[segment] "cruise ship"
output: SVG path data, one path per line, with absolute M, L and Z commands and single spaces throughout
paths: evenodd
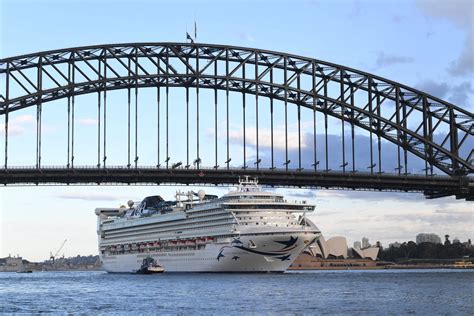
M 128 207 L 112 208 L 98 208 L 94 211 L 98 217 L 97 229 L 100 259 L 104 270 L 108 272 L 123 273 L 137 273 L 142 267 L 143 263 L 151 258 L 167 272 L 284 272 L 304 249 L 317 241 L 321 234 L 318 228 L 305 215 L 314 211 L 315 206 L 303 201 L 288 201 L 280 194 L 263 191 L 257 180 L 246 178 L 239 181 L 238 187 L 221 197 L 206 194 L 201 190 L 197 192 L 176 192 L 176 201 L 166 201 L 160 196 L 149 196 L 139 202 L 128 201 Z

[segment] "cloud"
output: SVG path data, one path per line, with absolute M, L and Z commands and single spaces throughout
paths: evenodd
M 288 191 L 286 194 L 295 198 L 310 199 L 316 199 L 317 201 L 328 200 L 340 200 L 340 199 L 356 201 L 367 201 L 371 202 L 386 201 L 408 203 L 419 202 L 426 205 L 431 205 L 440 208 L 440 214 L 444 210 L 449 209 L 448 213 L 455 213 L 463 211 L 459 209 L 463 207 L 465 201 L 456 200 L 454 197 L 441 198 L 429 200 L 425 198 L 423 194 L 419 193 L 386 192 L 356 190 L 312 190 Z
M 316 196 L 316 190 L 300 190 L 296 191 L 292 190 L 291 191 L 287 191 L 285 194 L 292 197 L 297 198 L 301 198 L 306 199 L 315 198 Z
M 450 88 L 447 83 L 439 83 L 429 79 L 426 80 L 421 82 L 416 85 L 415 88 L 421 91 L 425 92 L 442 99 L 446 96 Z
M 78 118 L 78 123 L 82 125 L 89 126 L 97 126 L 98 122 L 98 120 L 94 118 L 80 118 L 79 120 Z
M 394 55 L 388 55 L 383 52 L 379 52 L 376 61 L 375 60 L 376 67 L 380 68 L 390 66 L 397 64 L 402 64 L 411 63 L 415 60 L 413 58 L 404 56 Z
M 19 116 L 14 118 L 10 121 L 13 123 L 19 124 L 32 123 L 36 122 L 34 116 L 30 115 L 21 115 Z
M 286 146 L 285 137 L 285 130 L 284 126 L 275 126 L 273 133 L 273 145 L 275 150 L 285 150 Z M 271 147 L 271 130 L 259 128 L 259 146 L 269 148 Z M 288 126 L 288 150 L 297 150 L 299 141 L 297 132 L 292 130 L 292 126 Z M 234 143 L 243 144 L 243 128 L 233 128 L 229 133 L 229 140 Z M 256 146 L 256 132 L 256 128 L 252 127 L 246 127 L 246 146 Z M 303 149 L 307 147 L 307 134 L 301 133 L 301 148 Z
M 420 211 L 414 210 L 409 213 L 391 214 L 385 215 L 383 219 L 387 220 L 404 221 L 408 221 L 428 224 L 429 225 L 444 225 L 449 224 L 472 223 L 473 221 L 472 213 L 451 211 L 447 210 L 440 211 L 438 210 L 433 210 L 425 209 Z
M 238 36 L 241 40 L 244 40 L 248 42 L 253 42 L 255 41 L 255 37 L 247 33 L 239 33 Z
M 356 134 L 354 139 L 355 143 L 355 168 L 360 172 L 368 172 L 371 164 L 369 152 L 370 144 L 370 137 L 366 134 Z M 341 135 L 328 134 L 328 169 L 342 171 L 342 139 Z M 382 171 L 390 173 L 394 173 L 398 163 L 398 153 L 396 145 L 386 141 L 381 141 L 382 163 Z M 309 133 L 302 133 L 301 156 L 301 166 L 305 169 L 313 169 L 314 160 L 313 139 L 313 135 Z M 299 167 L 299 152 L 297 135 L 288 140 L 289 149 L 287 154 L 290 161 L 289 168 L 295 169 Z M 276 167 L 282 168 L 283 159 L 286 155 L 284 144 L 285 143 L 284 132 L 279 134 L 280 140 L 275 139 L 274 154 Z M 318 169 L 322 170 L 326 168 L 325 150 L 325 136 L 318 130 L 317 141 L 317 159 L 319 162 Z M 269 145 L 265 142 L 259 141 L 259 156 L 262 160 L 261 165 L 262 168 L 270 167 L 271 159 L 271 151 Z M 424 166 L 424 161 L 413 156 L 408 156 L 408 172 L 415 173 L 420 173 Z M 346 160 L 349 164 L 346 166 L 346 170 L 351 170 L 352 166 L 352 157 L 351 138 L 350 134 L 346 134 L 345 139 L 345 146 Z M 375 135 L 372 141 L 373 155 L 374 163 L 378 164 L 378 149 L 377 138 Z M 249 156 L 247 161 L 248 165 L 252 164 L 256 157 Z M 378 165 L 373 170 L 378 172 Z M 259 135 L 263 134 L 261 129 Z
M 55 197 L 63 199 L 79 200 L 88 201 L 121 201 L 123 202 L 127 200 L 127 197 L 126 197 L 112 193 L 85 192 L 73 192 L 69 193 L 65 193 L 55 196 Z
M 448 20 L 458 26 L 464 28 L 468 29 L 472 27 L 472 21 L 474 13 L 474 3 L 470 0 L 451 0 L 447 1 L 429 0 L 418 0 L 417 3 L 418 7 L 422 10 L 422 12 L 431 17 L 440 18 Z
M 402 16 L 396 15 L 392 17 L 392 22 L 396 24 L 398 24 L 402 22 L 404 21 L 402 20 L 404 20 Z
M 424 200 L 424 196 L 421 194 L 406 193 L 388 192 L 361 191 L 337 190 L 333 191 L 325 191 L 324 194 L 318 193 L 316 197 L 322 197 L 331 199 L 335 198 L 342 199 L 340 198 L 354 200 L 352 199 L 367 201 L 400 201 L 404 202 L 415 201 L 419 201 Z
M 460 55 L 457 60 L 453 61 L 447 70 L 451 75 L 455 76 L 459 76 L 472 75 L 474 71 L 474 31 L 471 30 L 466 38 L 463 49 Z
M 427 79 L 417 84 L 415 87 L 419 90 L 430 94 L 441 99 L 449 100 L 451 102 L 462 107 L 467 108 L 470 95 L 474 93 L 474 89 L 469 81 L 462 82 L 458 85 L 450 85 L 445 82 L 437 82 L 431 79 Z
M 417 5 L 425 15 L 429 17 L 447 20 L 459 28 L 465 31 L 466 35 L 463 48 L 458 58 L 450 64 L 447 70 L 452 76 L 464 76 L 471 75 L 474 71 L 474 32 L 472 23 L 474 18 L 474 2 L 471 0 L 455 0 L 445 1 L 423 0 L 418 0 Z
M 449 98 L 450 101 L 455 104 L 463 107 L 466 108 L 468 107 L 468 103 L 469 95 L 474 93 L 474 89 L 471 83 L 472 82 L 467 81 L 463 82 L 458 85 L 452 87 L 451 90 L 451 94 Z
M 453 209 L 453 208 L 448 209 L 444 208 L 445 209 L 438 209 L 434 212 L 436 213 L 447 214 L 469 214 L 471 217 L 474 216 L 474 213 L 472 209 L 470 208 L 457 208 Z
M 36 121 L 34 116 L 30 115 L 19 115 L 21 116 L 14 117 L 10 119 L 8 126 L 8 135 L 11 136 L 17 136 L 25 134 L 27 130 L 31 129 L 33 124 L 35 124 Z M 0 135 L 5 135 L 5 124 L 1 122 L 0 127 Z

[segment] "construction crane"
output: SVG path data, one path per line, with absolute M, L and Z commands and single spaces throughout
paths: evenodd
M 55 258 L 57 257 L 59 253 L 62 249 L 67 241 L 67 239 L 65 239 L 62 243 L 61 245 L 54 255 L 52 254 L 54 253 L 50 252 L 50 260 L 54 262 Z

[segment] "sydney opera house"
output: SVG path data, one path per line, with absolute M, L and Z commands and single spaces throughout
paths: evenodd
M 378 255 L 379 249 L 378 247 L 369 247 L 361 249 L 357 247 L 353 248 L 348 248 L 346 238 L 341 236 L 333 237 L 327 240 L 322 236 L 318 241 L 318 242 L 308 248 L 305 252 L 310 255 L 317 258 L 326 259 L 346 259 L 350 258 L 361 259 L 370 259 L 375 261 Z

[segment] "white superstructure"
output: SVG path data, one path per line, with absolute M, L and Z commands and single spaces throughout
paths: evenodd
M 286 201 L 283 196 L 276 193 L 262 191 L 256 180 L 246 179 L 240 182 L 236 190 L 221 197 L 207 195 L 202 191 L 176 194 L 176 201 L 165 201 L 159 196 L 146 197 L 140 204 L 129 201 L 129 208 L 124 207 L 116 209 L 98 208 L 94 211 L 98 217 L 99 254 L 105 270 L 109 272 L 135 272 L 140 269 L 145 258 L 151 257 L 168 272 L 284 272 L 301 252 L 319 238 L 320 232 L 314 224 L 306 218 L 305 213 L 313 211 L 315 207 L 304 202 Z

